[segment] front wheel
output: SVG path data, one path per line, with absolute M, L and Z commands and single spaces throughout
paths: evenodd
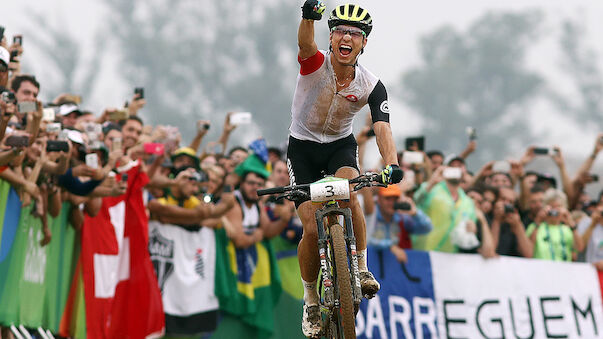
M 340 316 L 345 339 L 356 339 L 355 329 L 354 306 L 348 259 L 342 226 L 338 224 L 334 224 L 330 228 L 331 239 L 333 248 L 335 267 L 336 271 L 335 282 L 336 290 L 339 296 L 340 306 L 341 311 Z

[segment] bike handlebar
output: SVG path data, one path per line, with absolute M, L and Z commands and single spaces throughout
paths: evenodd
M 262 189 L 257 190 L 258 197 L 259 196 L 275 194 L 280 194 L 285 192 L 286 187 L 272 187 L 274 188 Z
M 350 180 L 349 181 L 350 184 L 359 184 L 355 187 L 354 191 L 358 190 L 361 188 L 372 185 L 370 183 L 376 183 L 379 185 L 385 185 L 382 181 L 382 177 L 381 173 L 376 173 L 368 172 Z M 284 186 L 265 189 L 261 189 L 257 190 L 258 197 L 259 196 L 275 194 L 280 194 L 297 190 L 305 192 L 309 192 L 310 184 L 301 184 L 303 185 Z

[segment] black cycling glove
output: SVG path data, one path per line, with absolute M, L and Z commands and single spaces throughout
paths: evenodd
M 403 176 L 403 172 L 399 166 L 394 164 L 390 164 L 392 165 L 389 165 L 381 172 L 382 176 L 382 182 L 385 184 L 396 184 L 400 182 L 402 180 Z
M 306 0 L 304 4 L 301 8 L 302 8 L 302 18 L 312 20 L 321 20 L 323 11 L 324 13 L 326 6 L 321 1 L 315 0 Z

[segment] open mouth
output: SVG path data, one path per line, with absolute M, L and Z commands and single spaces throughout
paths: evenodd
M 339 47 L 339 51 L 341 55 L 345 57 L 349 56 L 352 52 L 352 46 L 342 45 Z

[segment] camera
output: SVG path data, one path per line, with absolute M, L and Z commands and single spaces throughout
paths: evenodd
M 595 174 L 591 174 L 590 177 L 593 183 L 594 182 L 598 182 L 599 180 L 599 175 Z
M 208 177 L 206 173 L 202 171 L 197 171 L 195 172 L 194 172 L 190 175 L 189 180 L 194 181 L 201 183 L 206 182 L 208 181 Z
M 16 103 L 16 98 L 14 93 L 9 91 L 6 91 L 1 94 L 1 99 L 6 103 Z
M 13 38 L 13 44 L 17 44 L 22 46 L 23 42 L 22 43 L 23 39 L 22 35 L 14 35 Z
M 559 211 L 555 209 L 552 209 L 548 211 L 547 215 L 551 217 L 555 217 L 559 216 Z
M 394 209 L 399 210 L 406 211 L 410 211 L 412 208 L 411 204 L 407 202 L 396 202 L 394 205 Z
M 27 101 L 23 102 L 19 102 L 18 105 L 18 109 L 19 113 L 27 113 L 34 112 L 37 110 L 36 103 L 35 101 Z
M 504 213 L 507 214 L 514 213 L 515 211 L 515 207 L 511 204 L 504 204 Z

